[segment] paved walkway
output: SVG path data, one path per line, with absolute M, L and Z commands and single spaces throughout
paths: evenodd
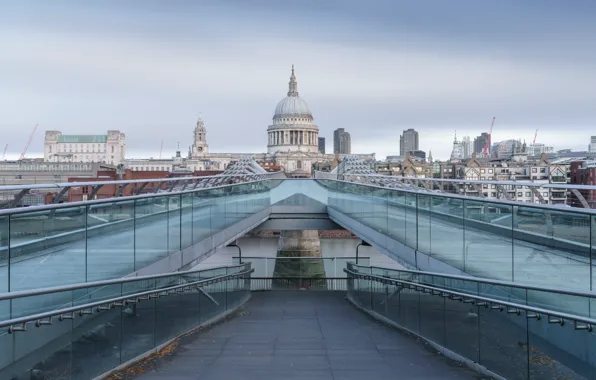
M 201 379 L 211 380 L 274 379 L 336 380 L 387 379 L 421 380 L 440 379 L 448 380 L 479 379 L 483 378 L 464 367 L 441 356 L 414 338 L 381 324 L 358 310 L 344 299 L 345 293 L 297 291 L 281 291 L 277 292 L 255 293 L 241 314 L 220 325 L 182 341 L 177 351 L 172 357 L 157 364 L 155 370 L 136 377 L 142 380 L 168 379 L 172 380 Z

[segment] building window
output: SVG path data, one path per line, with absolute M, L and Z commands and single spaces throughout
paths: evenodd
M 537 173 L 537 168 L 532 168 L 532 173 Z
M 111 146 L 111 153 L 114 153 L 114 146 Z
M 519 197 L 523 197 L 523 193 L 522 192 L 518 192 L 517 195 Z
M 481 169 L 481 174 L 484 174 L 485 173 L 485 169 Z
M 548 193 L 544 192 L 546 193 L 543 193 L 543 195 L 544 197 L 548 197 Z
M 530 197 L 531 196 L 530 192 L 526 192 L 526 197 Z

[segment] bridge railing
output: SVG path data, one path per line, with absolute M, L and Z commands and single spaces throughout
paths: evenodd
M 349 262 L 346 267 L 351 271 L 364 274 L 378 275 L 383 277 L 400 279 L 426 285 L 435 286 L 460 292 L 512 302 L 590 318 L 596 319 L 596 293 L 589 291 L 570 290 L 559 287 L 538 286 L 525 283 L 494 280 L 485 278 L 403 269 L 393 269 Z
M 440 178 L 433 178 L 398 176 L 391 176 L 380 174 L 364 174 L 315 172 L 315 179 L 331 179 L 372 185 L 381 187 L 401 189 L 435 193 L 448 193 L 471 197 L 477 197 L 481 199 L 490 199 L 527 202 L 532 203 L 557 205 L 561 207 L 596 208 L 596 203 L 593 199 L 596 195 L 596 186 L 568 184 L 566 177 L 556 177 L 550 176 L 546 179 L 508 180 L 483 180 Z
M 0 291 L 11 291 L 39 286 L 31 271 L 10 269 L 34 258 L 40 261 L 32 267 L 52 265 L 51 253 L 68 244 L 70 258 L 62 270 L 63 276 L 47 276 L 42 279 L 43 286 L 89 281 L 125 275 L 209 237 L 254 213 L 276 204 L 284 204 L 284 210 L 299 211 L 301 199 L 313 200 L 320 204 L 322 210 L 337 211 L 378 232 L 418 252 L 436 259 L 466 273 L 508 281 L 532 282 L 544 285 L 556 280 L 565 287 L 586 290 L 593 289 L 596 276 L 593 269 L 596 240 L 596 210 L 560 207 L 486 198 L 479 198 L 411 188 L 393 188 L 335 180 L 310 180 L 269 179 L 204 189 L 143 195 L 48 206 L 0 211 Z M 416 266 L 418 255 L 413 253 L 409 262 Z M 108 268 L 100 263 L 107 260 L 113 264 Z
M 383 275 L 381 268 L 369 268 L 354 267 L 346 269 L 348 280 L 348 298 L 354 304 L 377 318 L 395 326 L 420 336 L 445 355 L 460 360 L 478 371 L 510 379 L 564 379 L 593 378 L 596 374 L 596 359 L 592 353 L 596 347 L 596 336 L 593 332 L 596 319 L 529 305 L 500 297 L 496 298 L 467 291 L 461 291 L 439 285 L 426 284 L 407 277 L 398 278 Z
M 596 274 L 593 270 L 596 247 L 596 210 L 576 208 L 562 208 L 554 206 L 484 198 L 477 198 L 453 194 L 401 188 L 390 188 L 344 181 L 328 180 L 317 180 L 329 190 L 327 206 L 330 214 L 335 210 L 374 231 L 412 249 L 411 253 L 402 250 L 409 264 L 423 269 L 417 261 L 419 252 L 445 263 L 460 271 L 473 275 L 507 281 L 517 281 L 545 286 L 553 285 L 582 290 L 594 289 Z
M 162 349 L 169 350 L 176 346 L 176 338 L 199 327 L 212 323 L 233 312 L 250 298 L 250 264 L 235 266 L 98 282 L 50 289 L 4 294 L 0 299 L 3 311 L 0 321 L 0 379 L 38 378 L 51 379 L 65 378 L 74 379 L 91 379 L 138 360 Z
M 201 189 L 187 190 L 169 193 L 161 193 L 24 208 L 0 210 L 0 292 L 4 292 L 121 277 L 210 237 L 222 230 L 270 206 L 269 191 L 278 181 L 261 180 Z M 65 249 L 67 259 L 59 263 L 61 276 L 49 275 L 43 278 L 43 273 L 33 273 L 26 268 L 55 265 L 51 253 Z
M 22 204 L 25 197 L 32 194 L 44 195 L 48 193 L 52 194 L 51 203 L 55 204 L 62 203 L 67 200 L 69 191 L 75 189 L 82 190 L 78 195 L 83 200 L 90 200 L 112 198 L 117 198 L 126 194 L 130 196 L 143 194 L 168 193 L 207 188 L 266 179 L 283 178 L 282 172 L 264 173 L 254 173 L 234 174 L 224 173 L 212 176 L 194 176 L 165 178 L 145 179 L 82 181 L 77 182 L 6 185 L 0 186 L 0 208 L 13 208 L 23 206 L 33 206 L 39 204 Z M 100 193 L 101 189 L 110 188 L 106 193 Z M 39 199 L 44 202 L 44 197 L 40 195 Z

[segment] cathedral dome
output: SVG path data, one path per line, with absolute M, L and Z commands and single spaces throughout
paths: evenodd
M 297 89 L 297 84 L 293 65 L 292 67 L 292 72 L 289 84 L 289 90 L 286 97 L 279 102 L 275 109 L 274 118 L 285 116 L 299 116 L 312 118 L 311 112 L 306 102 L 301 98 L 299 96 Z
M 288 96 L 280 101 L 276 107 L 274 117 L 283 116 L 305 116 L 312 117 L 311 111 L 310 111 L 306 102 L 298 96 Z

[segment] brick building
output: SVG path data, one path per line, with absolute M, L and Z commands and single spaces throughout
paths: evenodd
M 570 163 L 570 174 L 571 184 L 578 185 L 583 185 L 596 186 L 596 161 L 588 160 L 583 160 L 581 161 L 574 161 Z M 590 208 L 596 208 L 596 190 L 578 190 L 587 202 Z M 577 198 L 573 193 L 569 196 Z M 575 201 L 579 204 L 581 201 L 577 199 Z
M 146 184 L 139 193 L 154 193 L 159 185 L 162 189 L 166 189 L 167 183 L 160 184 L 159 179 L 182 177 L 188 177 L 213 176 L 222 173 L 222 171 L 168 172 L 170 171 L 134 171 L 126 168 L 121 179 L 115 170 L 111 171 L 98 172 L 97 177 L 77 177 L 69 178 L 67 182 L 95 182 L 125 180 L 155 180 L 157 181 Z M 130 196 L 136 194 L 143 184 L 141 182 L 127 185 L 121 189 L 119 184 L 107 184 L 98 189 L 93 199 L 104 199 L 114 197 L 120 192 L 120 196 Z M 68 192 L 68 202 L 84 201 L 91 198 L 94 186 L 88 185 L 87 186 L 73 187 Z

